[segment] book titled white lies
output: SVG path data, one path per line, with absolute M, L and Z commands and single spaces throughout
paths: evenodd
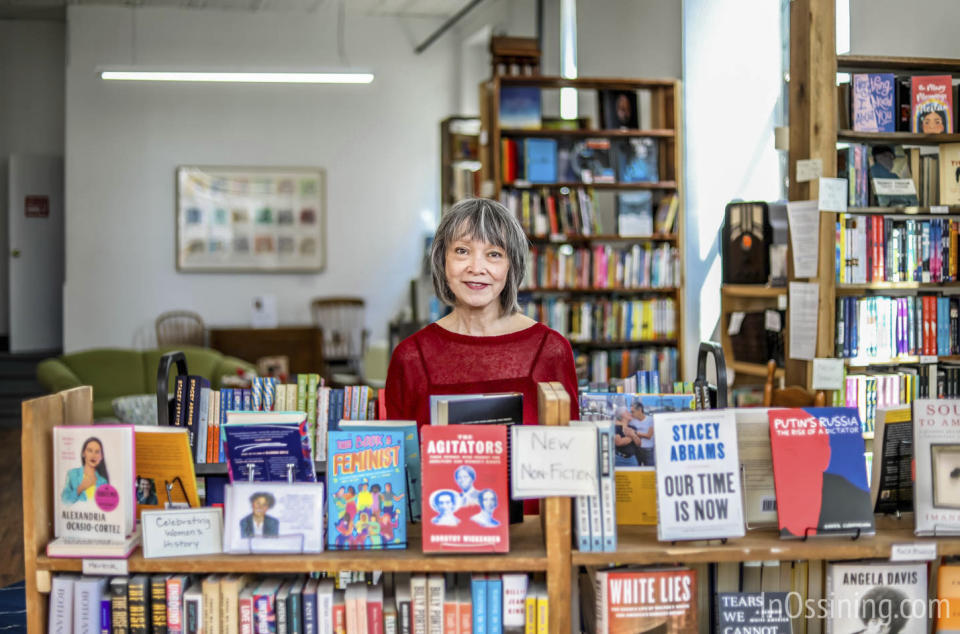
M 662 541 L 741 537 L 745 535 L 735 416 L 731 410 L 702 410 L 693 412 L 653 414 L 654 427 L 658 514 L 658 538 Z
M 89 545 L 98 556 L 124 556 L 129 552 L 135 524 L 134 481 L 134 431 L 132 425 L 114 425 L 80 426 L 73 425 L 53 427 L 53 450 L 54 526 L 56 539 L 48 545 L 48 556 L 84 556 L 84 545 Z

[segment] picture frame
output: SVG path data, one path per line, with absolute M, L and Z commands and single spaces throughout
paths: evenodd
M 176 240 L 176 267 L 178 272 L 240 272 L 263 273 L 322 272 L 326 262 L 325 226 L 326 172 L 320 167 L 274 167 L 185 165 L 176 167 L 176 200 L 175 204 Z
M 325 502 L 323 483 L 235 482 L 225 487 L 225 512 L 223 532 L 223 552 L 237 554 L 297 554 L 322 552 Z

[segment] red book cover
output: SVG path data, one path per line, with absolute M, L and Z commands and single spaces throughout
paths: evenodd
M 924 341 L 923 350 L 925 355 L 935 355 L 934 340 L 933 334 L 935 331 L 934 313 L 931 306 L 931 296 L 923 296 L 922 304 L 923 308 L 923 329 Z
M 507 469 L 508 460 L 507 429 L 505 425 L 465 425 L 425 426 L 421 429 L 423 552 L 509 552 Z
M 546 204 L 551 234 L 560 234 L 560 228 L 557 214 L 556 201 L 554 194 L 548 194 L 546 197 Z
M 952 76 L 948 75 L 915 76 L 911 78 L 911 98 L 912 102 L 911 119 L 911 131 L 917 133 L 936 134 L 953 132 Z
M 878 274 L 877 281 L 886 281 L 886 248 L 885 237 L 884 218 L 875 216 L 875 222 L 878 250 L 877 264 Z
M 368 634 L 384 634 L 383 619 L 383 592 L 382 585 L 368 588 L 366 605 L 367 615 L 367 630 Z
M 385 388 L 378 388 L 377 392 L 377 396 L 378 420 L 387 420 L 385 390 Z
M 336 634 L 346 634 L 347 630 L 346 625 L 346 605 L 341 598 L 341 602 L 335 602 L 332 609 L 333 633 Z
M 598 571 L 595 578 L 596 596 L 597 634 L 633 634 L 639 632 L 656 632 L 666 634 L 694 633 L 698 631 L 695 571 L 686 569 L 650 571 L 623 569 Z
M 457 634 L 458 620 L 458 602 L 456 597 L 448 586 L 443 607 L 443 634 Z

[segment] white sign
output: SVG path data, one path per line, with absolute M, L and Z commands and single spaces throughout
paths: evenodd
M 143 558 L 151 558 L 213 554 L 222 553 L 222 541 L 223 517 L 221 508 L 198 508 L 186 510 L 168 510 L 144 511 L 141 516 L 143 532 Z
M 938 362 L 938 357 L 934 355 L 921 355 L 919 358 L 919 363 L 924 364 L 932 364 Z
M 276 328 L 279 324 L 277 304 L 277 295 L 269 294 L 254 296 L 251 301 L 251 326 L 254 328 Z
M 598 495 L 598 466 L 597 431 L 595 427 L 582 427 L 514 425 L 511 430 L 512 497 L 520 499 L 538 498 L 550 496 L 575 497 L 579 495 Z
M 741 537 L 745 534 L 736 423 L 733 410 L 703 410 L 694 412 L 653 414 L 654 426 L 658 516 L 658 540 L 669 540 Z
M 896 562 L 903 561 L 932 561 L 937 559 L 937 542 L 924 542 L 922 543 L 892 544 L 891 551 L 890 561 Z
M 807 182 L 812 181 L 821 177 L 823 172 L 821 159 L 796 160 L 796 182 Z
M 795 359 L 812 360 L 815 356 L 817 332 L 819 292 L 819 285 L 815 283 L 790 282 L 788 290 L 789 294 L 789 358 Z
M 909 179 L 872 178 L 876 195 L 888 195 L 893 196 L 912 195 L 916 195 L 917 193 L 914 181 Z
M 930 210 L 932 214 L 949 214 L 949 207 L 944 205 L 940 205 L 938 206 L 930 206 Z
M 813 361 L 813 375 L 812 386 L 814 390 L 837 390 L 843 388 L 843 360 L 832 358 L 815 358 Z
M 778 332 L 782 329 L 781 320 L 781 316 L 779 312 L 775 310 L 769 310 L 765 310 L 765 329 L 774 332 Z
M 98 576 L 128 576 L 128 559 L 83 559 L 82 564 L 82 571 L 83 575 Z
M 745 318 L 745 313 L 740 311 L 731 313 L 728 329 L 728 335 L 735 336 L 739 334 L 743 322 Z
M 819 231 L 820 221 L 817 201 L 798 201 L 787 203 L 787 210 L 795 278 L 809 278 L 817 276 L 818 265 Z
M 818 206 L 821 211 L 839 212 L 843 213 L 847 212 L 848 191 L 848 183 L 847 179 L 820 177 L 819 182 L 819 202 Z

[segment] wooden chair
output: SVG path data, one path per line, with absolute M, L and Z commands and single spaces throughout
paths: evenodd
M 204 322 L 200 315 L 191 311 L 177 310 L 163 313 L 157 318 L 155 323 L 157 343 L 158 347 L 172 345 L 185 345 L 204 346 L 205 332 Z
M 775 388 L 774 377 L 776 369 L 776 362 L 771 359 L 767 365 L 767 374 L 764 388 L 763 407 L 807 407 L 811 406 L 820 407 L 825 406 L 825 392 L 821 390 L 813 394 L 801 386 L 793 386 L 782 388 Z
M 369 332 L 365 327 L 365 300 L 357 297 L 329 297 L 327 298 L 315 298 L 311 303 L 311 314 L 315 326 L 322 328 L 323 334 L 323 352 L 328 374 L 331 379 L 334 371 L 340 369 L 354 375 L 358 384 L 363 382 L 363 359 L 366 349 Z

